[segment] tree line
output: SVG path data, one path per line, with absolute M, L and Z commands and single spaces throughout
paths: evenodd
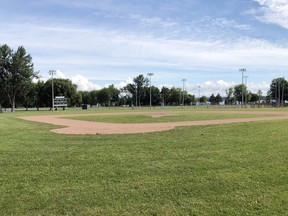
M 234 86 L 226 90 L 226 96 L 223 98 L 219 93 L 215 95 L 213 94 L 209 97 L 203 96 L 199 98 L 178 87 L 165 87 L 159 88 L 154 86 L 150 86 L 149 79 L 142 74 L 140 74 L 133 79 L 133 82 L 118 90 L 113 84 L 100 90 L 84 91 L 77 91 L 77 86 L 68 79 L 53 79 L 54 85 L 54 96 L 64 96 L 67 98 L 68 106 L 80 106 L 83 104 L 88 104 L 98 106 L 146 106 L 150 105 L 150 94 L 151 96 L 151 106 L 168 105 L 194 105 L 197 103 L 204 103 L 208 102 L 212 104 L 219 104 L 223 102 L 226 104 L 256 103 L 263 99 L 261 89 L 256 93 L 249 92 L 244 84 Z M 0 46 L 0 107 L 11 107 L 12 111 L 17 107 L 52 107 L 52 80 L 32 82 L 38 78 L 38 72 L 34 72 L 34 67 L 31 55 L 26 53 L 25 47 L 20 46 L 15 52 L 7 44 Z M 279 106 L 284 104 L 288 97 L 288 86 L 287 81 L 283 78 L 277 78 L 272 80 L 269 90 L 265 99 L 268 103 L 272 101 Z

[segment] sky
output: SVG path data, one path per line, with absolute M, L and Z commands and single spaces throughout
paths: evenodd
M 183 88 L 190 93 L 209 96 L 213 93 L 225 96 L 225 90 L 235 85 L 242 83 L 242 74 L 239 69 L 246 68 L 244 81 L 250 91 L 255 93 L 260 89 L 265 95 L 273 78 L 287 76 L 288 64 L 288 0 L 40 0 L 0 0 L 0 44 L 6 44 L 15 50 L 20 46 L 24 46 L 27 52 L 31 54 L 35 69 L 44 81 L 49 79 L 49 70 L 58 70 L 55 77 L 71 79 L 78 86 L 78 90 L 90 90 L 99 89 L 112 84 L 118 88 L 132 82 L 133 78 L 141 74 L 145 76 L 149 73 L 154 73 L 151 77 L 151 84 L 160 88 L 163 86 Z

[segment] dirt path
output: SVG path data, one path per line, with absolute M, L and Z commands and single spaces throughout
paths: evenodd
M 208 125 L 225 124 L 232 123 L 251 122 L 258 121 L 275 120 L 279 120 L 288 119 L 288 112 L 265 112 L 257 111 L 259 112 L 235 111 L 198 111 L 194 113 L 224 113 L 231 114 L 235 113 L 240 114 L 263 114 L 268 115 L 264 117 L 242 118 L 231 119 L 211 120 L 192 121 L 178 122 L 152 123 L 141 123 L 129 124 L 113 123 L 93 122 L 77 120 L 67 119 L 61 118 L 64 117 L 89 115 L 87 116 L 100 115 L 109 115 L 140 114 L 135 112 L 131 113 L 112 113 L 90 114 L 82 114 L 60 115 L 32 116 L 20 117 L 21 119 L 38 122 L 41 122 L 55 125 L 64 126 L 63 128 L 53 129 L 52 131 L 56 133 L 69 134 L 124 134 L 137 133 L 154 132 L 174 129 L 175 127 L 180 126 L 204 125 Z M 155 117 L 159 117 L 171 114 L 170 113 L 160 112 L 149 113 L 145 113 L 141 112 L 141 114 L 146 114 Z

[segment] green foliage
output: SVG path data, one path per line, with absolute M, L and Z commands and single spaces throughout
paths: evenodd
M 64 96 L 67 98 L 68 106 L 82 105 L 81 104 L 81 98 L 80 93 L 77 92 L 77 85 L 73 84 L 71 80 L 67 79 L 54 78 L 53 80 L 54 86 L 54 96 Z M 52 107 L 52 99 L 51 101 L 52 95 L 52 79 L 48 79 L 45 83 L 42 90 L 42 99 L 45 104 L 42 104 L 48 107 Z
M 236 101 L 240 103 L 242 102 L 242 97 L 243 99 L 243 103 L 245 100 L 245 93 L 247 90 L 247 88 L 245 84 L 239 84 L 241 85 L 237 85 L 234 87 L 234 91 L 233 93 L 235 100 Z
M 181 127 L 166 132 L 128 135 L 62 135 L 49 132 L 54 126 L 20 120 L 9 114 L 0 114 L 1 139 L 0 150 L 0 179 L 1 183 L 0 192 L 0 215 L 285 215 L 288 211 L 287 177 L 288 170 L 287 166 L 288 160 L 287 121 L 258 122 L 211 126 Z
M 80 91 L 79 93 L 81 96 L 82 100 L 82 104 L 88 104 L 95 105 L 99 104 L 103 106 L 118 105 L 119 101 L 119 98 L 120 90 L 116 89 L 113 85 L 111 85 L 107 88 L 103 88 L 99 90 L 94 90 L 90 92 L 86 91 Z
M 172 87 L 169 91 L 168 97 L 166 103 L 169 105 L 177 105 L 181 104 L 181 90 L 182 92 L 181 88 L 178 88 Z
M 92 104 L 90 101 L 90 92 L 88 91 L 79 91 L 79 94 L 81 94 L 82 102 L 82 104 Z
M 159 88 L 155 87 L 156 86 L 151 86 L 151 102 L 153 107 L 153 105 L 155 106 L 159 106 L 161 102 L 161 96 Z M 145 96 L 143 100 L 144 104 L 149 105 L 150 103 L 150 87 L 145 87 L 144 91 L 146 92 L 144 94 Z
M 106 106 L 109 105 L 110 101 L 110 99 L 109 90 L 106 88 L 102 88 L 104 89 L 99 90 L 97 94 L 97 101 L 98 103 L 104 105 L 102 106 Z
M 29 87 L 31 84 L 33 79 L 38 74 L 34 70 L 32 61 L 32 57 L 28 54 L 26 52 L 25 48 L 21 46 L 14 52 L 13 50 L 6 45 L 2 45 L 0 48 L 0 83 L 1 97 L 9 101 L 13 112 L 15 109 L 16 101 L 16 97 L 21 98 L 25 97 L 29 91 Z
M 219 93 L 216 95 L 215 102 L 216 104 L 220 104 L 223 100 L 220 94 Z
M 267 96 L 268 96 L 270 100 L 273 99 L 277 105 L 277 106 L 284 105 L 284 101 L 287 100 L 288 100 L 288 83 L 285 79 L 284 77 L 280 77 L 272 80 L 270 85 L 270 89 Z
M 216 96 L 213 94 L 210 96 L 209 101 L 212 105 L 217 104 L 217 105 L 221 103 L 223 100 L 220 94 L 218 93 Z
M 145 89 L 149 84 L 149 79 L 142 74 L 139 75 L 133 79 L 133 83 L 131 84 L 127 84 L 125 88 L 124 86 L 124 91 L 127 93 L 131 94 L 132 98 L 131 103 L 131 105 L 134 104 L 137 106 L 141 106 L 145 97 Z
M 212 105 L 216 103 L 215 102 L 216 98 L 214 94 L 212 94 L 209 99 L 209 101 Z
M 188 94 L 185 90 L 184 95 L 184 105 L 187 105 L 196 104 L 197 100 L 195 96 L 195 95 Z
M 93 105 L 97 105 L 98 101 L 97 103 L 98 91 L 96 90 L 94 90 L 90 92 L 90 104 Z
M 168 99 L 169 93 L 169 88 L 163 86 L 160 92 L 160 93 L 162 100 L 163 104 L 166 105 Z
M 118 104 L 119 102 L 120 89 L 119 91 L 118 89 L 113 86 L 115 85 L 111 85 L 108 87 L 109 99 L 109 105 L 120 105 Z
M 206 103 L 207 101 L 207 97 L 206 96 L 202 96 L 201 98 L 200 96 L 200 103 Z
M 226 90 L 226 92 L 227 96 L 225 100 L 225 104 L 227 105 L 232 104 L 235 102 L 235 98 L 233 96 L 234 87 L 233 89 L 232 87 Z
M 258 102 L 260 98 L 258 94 L 256 93 L 250 93 L 249 96 L 250 96 L 250 100 L 248 101 L 253 102 L 255 103 Z

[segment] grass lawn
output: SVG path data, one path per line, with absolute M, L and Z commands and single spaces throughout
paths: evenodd
M 154 133 L 123 135 L 63 135 L 50 132 L 55 126 L 16 119 L 19 113 L 13 114 L 0 114 L 0 132 L 1 136 L 0 145 L 0 215 L 286 215 L 288 211 L 288 136 L 287 131 L 288 121 L 272 121 L 206 126 L 179 127 L 174 130 Z

